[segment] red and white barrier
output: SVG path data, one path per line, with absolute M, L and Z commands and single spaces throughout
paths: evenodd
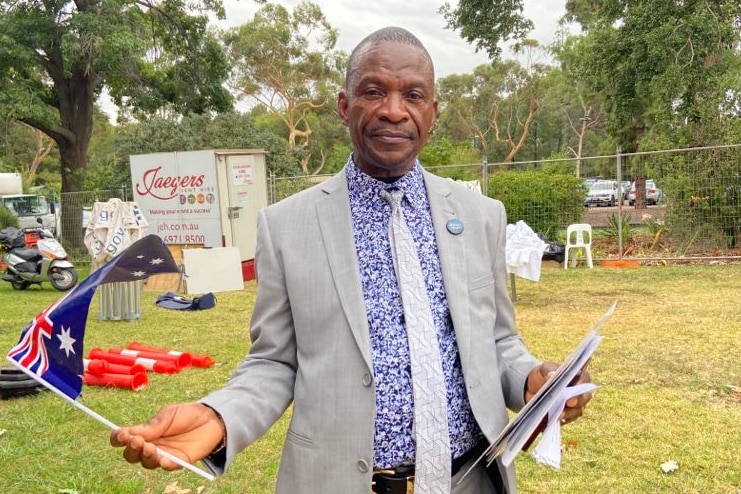
M 126 365 L 130 366 L 138 364 L 142 366 L 147 370 L 159 373 L 168 374 L 178 373 L 181 369 L 174 362 L 168 361 L 120 354 L 107 352 L 99 348 L 90 349 L 88 356 L 89 359 L 100 359 L 115 364 Z
M 148 346 L 142 344 L 134 341 L 129 343 L 126 348 L 132 350 L 143 351 L 153 353 L 159 353 L 176 356 L 180 355 L 184 353 L 189 353 L 191 357 L 191 365 L 195 367 L 204 368 L 208 368 L 215 364 L 215 361 L 209 356 L 205 354 L 193 354 L 193 353 Z

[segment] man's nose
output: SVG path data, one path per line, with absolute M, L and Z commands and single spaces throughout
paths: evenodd
M 387 95 L 380 110 L 380 117 L 392 122 L 397 122 L 405 120 L 408 116 L 406 102 L 402 94 L 392 92 Z

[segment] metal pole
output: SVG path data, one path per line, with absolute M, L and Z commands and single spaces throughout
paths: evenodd
M 623 221 L 622 208 L 623 204 L 622 183 L 622 170 L 621 149 L 618 145 L 616 152 L 616 177 L 619 194 L 618 219 L 618 241 L 619 259 L 623 260 L 623 240 L 622 227 Z
M 488 196 L 488 164 L 486 155 L 484 154 L 482 158 L 482 166 L 483 170 L 482 183 L 482 191 L 485 196 Z

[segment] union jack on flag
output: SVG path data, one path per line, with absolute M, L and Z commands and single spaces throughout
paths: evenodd
M 77 286 L 36 316 L 23 331 L 17 345 L 9 351 L 7 358 L 43 383 L 47 383 L 74 400 L 80 395 L 82 387 L 83 361 L 83 341 L 89 306 L 96 289 L 101 284 L 115 282 L 143 280 L 154 274 L 180 271 L 169 251 L 157 235 L 147 235 L 134 243 L 89 276 Z

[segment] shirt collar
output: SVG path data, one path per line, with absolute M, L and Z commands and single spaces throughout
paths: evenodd
M 374 178 L 360 170 L 355 163 L 351 154 L 346 169 L 346 173 L 350 192 L 357 188 L 368 190 L 375 190 L 380 198 L 380 191 L 386 189 L 386 190 L 397 189 L 402 191 L 409 202 L 414 209 L 425 208 L 428 204 L 425 184 L 421 164 L 415 159 L 414 165 L 408 172 L 393 183 L 389 184 Z

